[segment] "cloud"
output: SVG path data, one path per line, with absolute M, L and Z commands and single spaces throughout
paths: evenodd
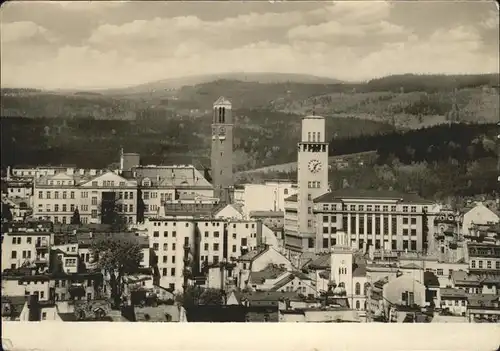
M 23 22 L 4 23 L 0 23 L 0 33 L 2 44 L 24 41 L 25 40 L 39 38 L 43 38 L 48 41 L 54 41 L 55 37 L 53 33 L 33 22 L 29 21 L 21 21 Z
M 177 7 L 175 13 L 155 13 L 150 7 L 146 16 L 140 13 L 120 15 L 129 6 L 138 12 L 139 7 L 124 5 L 114 8 L 107 8 L 113 16 L 94 10 L 112 3 L 103 3 L 92 7 L 87 3 L 56 5 L 60 8 L 68 8 L 73 20 L 77 14 L 84 13 L 88 15 L 80 23 L 88 26 L 80 29 L 78 40 L 65 37 L 64 42 L 60 39 L 69 24 L 61 20 L 56 30 L 36 20 L 2 24 L 2 44 L 6 36 L 9 47 L 8 55 L 2 52 L 2 84 L 52 88 L 96 88 L 134 85 L 166 78 L 200 74 L 237 71 L 254 72 L 291 72 L 333 77 L 346 80 L 362 80 L 389 74 L 408 73 L 469 73 L 492 72 L 498 70 L 498 42 L 490 39 L 492 31 L 487 31 L 477 22 L 438 23 L 434 20 L 428 21 L 422 16 L 412 20 L 412 25 L 407 25 L 409 13 L 402 11 L 396 12 L 393 3 L 373 1 L 369 2 L 339 2 L 326 6 L 322 3 L 302 9 L 297 4 L 275 3 L 267 13 L 251 4 L 251 10 L 246 11 L 241 7 L 232 7 L 231 15 L 223 14 L 224 5 L 216 9 L 222 13 L 208 16 L 189 14 L 186 7 Z M 46 45 L 33 45 L 33 38 L 52 38 L 52 42 Z M 92 20 L 90 7 L 99 20 Z M 483 10 L 484 24 L 490 18 Z

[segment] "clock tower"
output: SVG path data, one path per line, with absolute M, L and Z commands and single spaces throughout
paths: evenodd
M 232 106 L 230 102 L 225 97 L 221 97 L 213 103 L 212 128 L 211 161 L 211 171 L 212 183 L 214 187 L 214 196 L 220 199 L 221 202 L 231 203 L 234 183 L 233 176 L 233 129 Z
M 299 191 L 297 201 L 297 207 L 298 227 L 297 233 L 301 240 L 302 252 L 311 251 L 315 251 L 316 246 L 316 228 L 315 217 L 313 214 L 313 200 L 329 191 L 328 176 L 328 144 L 325 138 L 325 121 L 324 117 L 312 115 L 302 119 L 302 125 L 301 140 L 298 144 L 298 167 L 297 171 Z

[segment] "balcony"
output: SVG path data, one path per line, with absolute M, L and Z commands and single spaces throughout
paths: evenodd
M 35 243 L 35 248 L 38 249 L 48 249 L 49 245 L 48 241 L 44 240 L 37 240 Z

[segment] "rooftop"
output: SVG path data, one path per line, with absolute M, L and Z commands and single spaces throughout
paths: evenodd
M 393 200 L 406 203 L 433 204 L 431 201 L 423 199 L 419 195 L 411 193 L 402 193 L 391 190 L 365 190 L 359 189 L 347 188 L 327 193 L 314 199 L 314 203 L 331 202 L 338 202 L 348 198 L 351 199 L 370 199 Z
M 284 213 L 281 211 L 250 211 L 249 215 L 251 216 L 249 217 L 284 217 Z
M 461 298 L 465 299 L 467 298 L 467 294 L 464 290 L 460 289 L 448 288 L 441 288 L 440 290 L 440 294 L 442 298 Z
M 265 282 L 265 280 L 274 279 L 276 279 L 282 275 L 286 272 L 286 269 L 280 267 L 276 265 L 271 264 L 267 266 L 267 267 L 260 271 L 256 272 L 251 272 L 249 281 L 253 284 L 261 284 Z

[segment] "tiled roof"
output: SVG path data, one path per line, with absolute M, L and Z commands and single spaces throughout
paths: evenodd
M 388 199 L 399 200 L 408 203 L 414 203 L 431 204 L 432 202 L 422 198 L 416 194 L 408 193 L 401 193 L 396 191 L 388 190 L 365 190 L 359 189 L 347 188 L 327 193 L 316 198 L 314 200 L 315 203 L 326 202 L 337 202 L 341 200 L 346 198 L 367 199 Z
M 306 268 L 309 268 L 314 270 L 319 269 L 325 269 L 330 268 L 331 264 L 331 255 L 329 254 L 322 254 L 317 257 L 311 261 L 306 264 Z
M 468 294 L 468 307 L 494 307 L 500 303 L 500 295 L 486 294 Z
M 249 215 L 251 216 L 249 217 L 284 217 L 284 213 L 281 211 L 250 211 Z
M 275 284 L 270 290 L 271 291 L 276 291 L 278 290 L 295 279 L 295 275 L 291 274 L 289 274 Z
M 290 196 L 286 198 L 285 197 L 285 202 L 297 202 L 298 198 L 298 196 L 299 195 L 295 194 Z
M 269 246 L 263 248 L 259 248 L 255 250 L 250 251 L 243 255 L 238 258 L 238 261 L 252 261 L 256 259 L 256 258 L 269 250 Z
M 2 302 L 9 302 L 11 305 L 11 312 L 10 317 L 9 315 L 10 320 L 14 320 L 19 317 L 25 304 L 27 300 L 25 296 L 2 296 L 1 299 Z
M 365 277 L 366 275 L 366 265 L 364 264 L 354 264 L 353 267 L 353 277 Z
M 257 284 L 261 284 L 265 282 L 265 280 L 271 279 L 275 279 L 279 277 L 284 274 L 286 270 L 277 266 L 271 264 L 267 266 L 267 267 L 260 271 L 256 272 L 251 272 L 250 275 L 250 283 Z
M 441 288 L 440 290 L 440 294 L 443 299 L 443 297 L 456 298 L 467 298 L 467 294 L 464 290 L 460 289 L 448 288 Z
M 188 165 L 184 167 L 180 166 L 157 166 L 153 167 L 141 166 L 133 168 L 132 172 L 135 172 L 138 183 L 142 185 L 143 180 L 147 178 L 150 182 L 152 187 L 156 187 L 160 186 L 162 187 L 175 186 L 210 187 L 212 186 L 202 174 L 193 165 Z

